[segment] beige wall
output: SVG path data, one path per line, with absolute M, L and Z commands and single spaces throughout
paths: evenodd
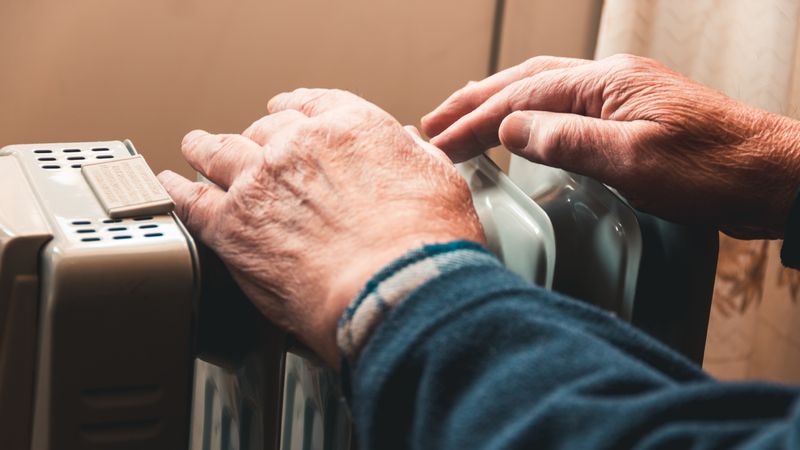
M 468 80 L 483 78 L 487 73 L 495 0 L 376 0 L 302 1 L 234 0 L 223 2 L 184 0 L 145 2 L 134 0 L 39 0 L 27 2 L 0 2 L 0 145 L 18 143 L 131 138 L 157 171 L 167 168 L 192 173 L 179 156 L 179 143 L 184 134 L 195 127 L 220 132 L 240 131 L 264 113 L 267 99 L 279 92 L 302 86 L 335 87 L 353 90 L 387 109 L 405 123 L 416 123 L 419 117 Z M 499 67 L 506 67 L 537 54 L 591 57 L 601 0 L 554 2 L 547 0 L 507 0 Z
M 533 56 L 542 55 L 563 56 L 589 59 L 593 57 L 601 8 L 603 0 L 577 0 L 563 1 L 541 0 L 507 0 L 503 21 L 503 28 L 498 63 L 500 69 L 515 65 Z M 503 169 L 507 169 L 509 162 L 509 152 L 502 148 L 492 149 L 491 156 Z
M 195 127 L 221 132 L 240 131 L 265 112 L 266 101 L 278 92 L 302 86 L 337 87 L 353 90 L 384 107 L 405 123 L 416 123 L 420 116 L 469 79 L 483 78 L 487 68 L 494 7 L 494 0 L 376 0 L 302 1 L 234 0 L 224 2 L 191 0 L 142 1 L 138 0 L 38 0 L 0 3 L 0 146 L 14 143 L 131 138 L 156 170 L 170 168 L 191 173 L 178 154 L 182 135 Z
M 563 1 L 541 0 L 507 0 L 499 65 L 503 69 L 537 55 L 554 55 L 589 59 L 593 59 L 602 0 L 577 0 Z

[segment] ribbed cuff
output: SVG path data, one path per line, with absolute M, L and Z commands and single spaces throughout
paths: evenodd
M 415 290 L 437 277 L 465 266 L 478 263 L 500 265 L 496 257 L 480 245 L 474 242 L 461 240 L 443 244 L 428 245 L 407 254 L 386 267 L 373 277 L 358 296 L 345 311 L 339 323 L 337 334 L 337 343 L 344 359 L 352 366 L 374 330 L 389 313 L 411 295 Z

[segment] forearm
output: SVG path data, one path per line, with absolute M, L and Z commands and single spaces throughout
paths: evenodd
M 528 447 L 533 444 L 551 448 L 624 448 L 636 444 L 731 443 L 760 436 L 771 422 L 777 437 L 786 437 L 789 422 L 782 421 L 795 397 L 794 390 L 762 386 L 732 386 L 716 383 L 681 357 L 605 313 L 531 286 L 487 258 L 468 258 L 445 269 L 385 312 L 357 358 L 344 368 L 352 383 L 352 404 L 360 442 L 364 448 L 483 448 Z M 380 292 L 381 279 L 391 280 L 391 274 L 383 273 L 371 287 Z

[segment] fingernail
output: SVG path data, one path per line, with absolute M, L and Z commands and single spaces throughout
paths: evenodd
M 528 145 L 530 134 L 530 130 L 532 115 L 526 112 L 515 112 L 504 119 L 500 128 L 500 138 L 502 143 L 511 151 L 525 149 Z
M 272 113 L 277 107 L 282 100 L 287 94 L 285 91 L 274 96 L 268 101 L 267 106 L 268 112 Z

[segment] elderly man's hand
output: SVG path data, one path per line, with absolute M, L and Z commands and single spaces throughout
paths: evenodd
M 408 251 L 424 244 L 463 239 L 483 242 L 484 238 L 467 186 L 446 156 L 405 129 L 385 111 L 345 91 L 303 89 L 273 97 L 268 106 L 270 114 L 256 121 L 243 134 L 217 135 L 196 130 L 186 135 L 181 148 L 190 165 L 217 185 L 193 182 L 168 171 L 158 176 L 177 204 L 177 212 L 194 234 L 217 252 L 250 299 L 269 319 L 295 334 L 334 367 L 339 364 L 335 340 L 336 325 L 344 309 L 373 274 Z
M 538 57 L 457 91 L 422 121 L 423 131 L 455 161 L 465 160 L 501 142 L 512 151 L 528 159 L 593 177 L 615 187 L 639 208 L 679 222 L 711 224 L 737 237 L 780 237 L 800 178 L 800 127 L 796 121 L 749 107 L 688 79 L 651 60 L 628 55 L 617 55 L 596 62 L 566 58 Z

